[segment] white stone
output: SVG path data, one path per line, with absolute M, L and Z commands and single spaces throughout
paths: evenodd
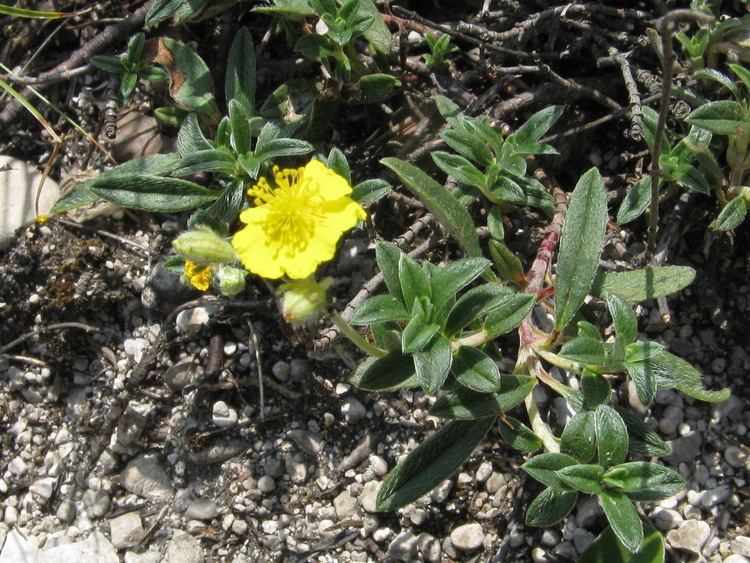
M 212 420 L 215 426 L 222 428 L 229 428 L 235 426 L 238 420 L 238 414 L 236 410 L 230 407 L 223 401 L 218 401 L 213 405 L 212 414 Z
M 703 547 L 711 533 L 711 529 L 708 523 L 698 520 L 686 520 L 678 529 L 668 532 L 667 536 L 667 540 L 673 548 L 683 550 L 700 556 Z
M 278 523 L 273 520 L 264 520 L 261 525 L 262 530 L 266 534 L 275 534 L 278 529 Z
M 493 472 L 493 468 L 491 462 L 483 462 L 477 469 L 475 477 L 478 483 L 483 483 L 487 481 L 491 476 Z
M 205 560 L 202 549 L 198 540 L 187 534 L 179 530 L 175 531 L 167 546 L 165 562 L 170 563 L 203 563 Z
M 349 517 L 356 511 L 357 505 L 357 499 L 351 496 L 348 491 L 344 490 L 335 497 L 333 502 L 336 513 L 337 516 L 342 519 Z
M 742 555 L 740 556 L 750 557 L 750 537 L 744 536 L 737 536 L 731 541 L 730 545 L 730 549 L 733 554 Z
M 26 473 L 28 467 L 26 463 L 22 458 L 17 456 L 10 461 L 7 467 L 8 471 L 13 474 L 20 476 Z
M 207 325 L 211 317 L 216 311 L 216 306 L 211 304 L 184 310 L 179 313 L 176 319 L 176 328 L 179 333 L 187 334 L 197 332 L 202 326 Z
M 453 530 L 450 535 L 451 542 L 456 548 L 467 551 L 471 551 L 480 547 L 484 541 L 484 533 L 480 524 L 476 523 L 469 523 L 458 527 Z
M 274 491 L 276 487 L 274 479 L 266 475 L 259 477 L 257 487 L 258 485 L 258 490 L 262 493 L 266 494 L 270 493 Z
M 363 404 L 356 398 L 352 396 L 348 396 L 344 401 L 341 408 L 341 413 L 349 423 L 355 423 L 365 418 L 367 414 L 367 411 Z
M 6 249 L 12 241 L 15 231 L 20 227 L 31 222 L 37 217 L 36 206 L 37 191 L 43 175 L 32 165 L 5 155 L 0 155 L 0 215 L 0 250 Z M 53 179 L 47 178 L 44 182 L 39 198 L 39 215 L 47 214 L 60 195 L 59 186 Z
M 143 358 L 144 353 L 148 347 L 148 341 L 142 338 L 132 338 L 124 340 L 123 347 L 126 355 L 133 357 L 134 362 L 139 363 Z
M 417 537 L 409 531 L 402 531 L 389 543 L 388 550 L 388 556 L 390 560 L 405 561 L 413 561 L 416 552 L 417 542 Z
M 53 493 L 56 482 L 56 479 L 52 477 L 47 477 L 35 481 L 29 488 L 30 492 L 44 502 L 48 501 L 51 497 Z
M 376 512 L 376 501 L 378 493 L 383 482 L 373 481 L 369 481 L 364 486 L 358 498 L 358 500 L 363 509 L 368 512 Z
M 123 549 L 137 545 L 143 538 L 145 534 L 141 519 L 138 513 L 134 512 L 130 512 L 114 518 L 110 522 L 110 533 L 112 543 L 116 549 Z
M 132 460 L 121 474 L 121 483 L 128 490 L 138 495 L 154 500 L 165 500 L 171 498 L 172 494 L 171 482 L 169 478 L 156 457 L 151 455 L 143 455 Z

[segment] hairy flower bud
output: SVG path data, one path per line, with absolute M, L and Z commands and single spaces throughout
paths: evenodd
M 292 324 L 303 324 L 317 318 L 323 311 L 326 304 L 326 291 L 333 281 L 330 277 L 318 282 L 312 278 L 291 281 L 280 286 L 277 292 L 283 294 L 282 303 L 282 311 L 285 321 Z
M 235 296 L 245 290 L 245 278 L 247 273 L 244 269 L 232 266 L 222 266 L 217 272 L 219 280 L 219 287 L 222 295 L 229 297 Z
M 201 227 L 181 234 L 172 244 L 174 249 L 184 258 L 200 266 L 232 262 L 238 259 L 237 255 L 229 241 L 226 240 L 207 227 Z

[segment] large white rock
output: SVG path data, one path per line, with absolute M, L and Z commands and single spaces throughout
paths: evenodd
M 0 250 L 6 249 L 10 245 L 16 229 L 33 221 L 37 215 L 35 207 L 37 191 L 42 175 L 33 165 L 4 155 L 0 155 Z M 59 197 L 60 193 L 58 184 L 54 180 L 47 178 L 44 183 L 40 194 L 38 214 L 46 214 Z

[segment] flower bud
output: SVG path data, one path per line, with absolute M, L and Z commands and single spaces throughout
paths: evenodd
M 285 320 L 292 324 L 303 324 L 317 318 L 324 310 L 326 303 L 326 291 L 333 281 L 330 277 L 318 282 L 312 278 L 291 281 L 280 286 L 277 293 L 283 293 L 282 304 L 282 313 Z
M 236 261 L 238 258 L 230 242 L 224 239 L 207 227 L 201 227 L 185 232 L 172 242 L 173 247 L 182 257 L 198 265 L 218 264 Z
M 245 278 L 247 273 L 244 269 L 232 266 L 223 266 L 218 270 L 219 284 L 220 291 L 224 296 L 231 297 L 235 296 L 245 290 Z

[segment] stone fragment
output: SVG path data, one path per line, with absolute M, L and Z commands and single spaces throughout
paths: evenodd
M 736 536 L 730 543 L 730 550 L 732 554 L 740 555 L 746 557 L 750 557 L 750 537 L 744 536 Z
M 378 493 L 383 482 L 373 481 L 369 481 L 364 486 L 361 493 L 358 497 L 358 501 L 364 510 L 371 513 L 376 512 L 376 501 Z
M 215 426 L 222 428 L 230 428 L 236 425 L 238 420 L 238 414 L 236 410 L 230 407 L 223 401 L 218 401 L 213 405 L 212 414 L 212 420 Z
M 703 439 L 701 432 L 695 431 L 690 434 L 677 438 L 669 443 L 673 452 L 665 458 L 667 462 L 676 466 L 680 463 L 691 463 L 700 453 Z
M 171 390 L 178 392 L 191 383 L 195 372 L 195 368 L 192 359 L 180 362 L 169 367 L 164 374 L 164 381 Z
M 669 531 L 666 537 L 668 542 L 673 548 L 682 550 L 697 555 L 701 555 L 703 547 L 710 535 L 711 529 L 708 523 L 698 520 L 686 520 L 678 529 Z
M 409 531 L 402 531 L 389 543 L 387 553 L 390 560 L 403 561 L 412 561 L 416 553 L 417 543 L 417 537 Z
M 168 563 L 203 563 L 205 560 L 202 549 L 199 542 L 190 535 L 180 530 L 175 530 L 172 537 L 167 545 L 165 562 Z
M 484 533 L 481 525 L 477 523 L 467 523 L 456 528 L 451 532 L 450 537 L 453 546 L 464 551 L 472 551 L 479 548 L 483 544 L 484 538 Z
M 191 519 L 206 521 L 208 521 L 214 518 L 218 515 L 218 508 L 216 502 L 211 499 L 205 498 L 197 498 L 190 502 L 186 510 L 186 516 Z
M 114 518 L 110 522 L 110 533 L 112 545 L 118 550 L 123 549 L 137 545 L 144 537 L 145 533 L 140 516 L 137 512 L 130 512 Z
M 322 450 L 324 442 L 320 436 L 312 432 L 302 429 L 294 429 L 287 432 L 287 437 L 306 453 L 314 456 Z
M 121 475 L 121 483 L 124 488 L 138 495 L 154 500 L 166 500 L 172 497 L 172 488 L 170 479 L 162 467 L 158 458 L 154 455 L 146 454 L 136 458 L 129 463 Z
M 117 441 L 124 446 L 128 446 L 132 444 L 140 437 L 146 426 L 147 422 L 146 416 L 139 410 L 130 404 L 119 420 L 117 428 Z
M 349 396 L 344 401 L 341 407 L 341 413 L 349 423 L 354 423 L 358 422 L 366 417 L 367 411 L 364 405 L 355 397 Z
M 351 496 L 348 491 L 344 490 L 335 497 L 333 502 L 336 514 L 341 520 L 349 517 L 356 511 L 357 505 L 357 499 Z
M 47 502 L 52 497 L 56 483 L 56 479 L 52 477 L 48 477 L 39 479 L 29 486 L 29 491 L 42 502 Z

